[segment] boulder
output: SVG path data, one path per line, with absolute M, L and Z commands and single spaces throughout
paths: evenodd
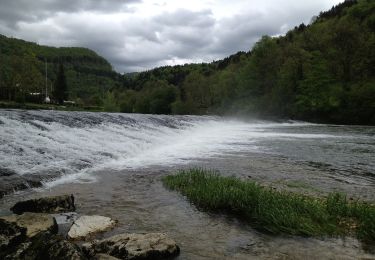
M 0 219 L 13 223 L 19 227 L 27 229 L 26 230 L 26 235 L 29 239 L 33 237 L 41 232 L 50 231 L 54 233 L 57 232 L 57 226 L 53 219 L 51 215 L 40 213 L 33 213 L 27 212 L 21 215 L 13 215 L 1 217 Z
M 93 215 L 95 216 L 82 216 L 77 219 L 73 224 L 70 229 L 68 233 L 68 238 L 71 239 L 80 239 L 85 238 L 91 234 L 99 232 L 104 231 L 113 227 L 116 223 L 117 222 L 108 217 L 98 216 Z
M 99 260 L 118 260 L 120 259 L 106 254 L 98 254 L 92 259 Z
M 0 259 L 8 260 L 21 259 L 35 260 L 44 259 L 63 260 L 67 259 L 78 260 L 86 260 L 86 257 L 78 246 L 65 240 L 61 237 L 48 231 L 44 232 L 40 232 L 31 238 L 26 236 L 26 229 L 22 227 L 18 227 L 15 223 L 8 222 L 0 218 Z
M 26 239 L 26 229 L 18 226 L 14 223 L 9 222 L 3 219 L 0 219 L 0 259 L 3 259 L 7 253 L 8 250 L 11 250 L 21 243 Z
M 2 259 L 6 260 L 25 259 L 24 256 L 24 252 L 28 249 L 32 242 L 26 241 L 13 247 L 6 252 L 5 253 Z
M 78 246 L 64 239 L 60 236 L 53 234 L 49 232 L 45 232 L 39 234 L 31 239 L 31 244 L 20 254 L 20 259 L 44 259 L 63 260 L 67 259 L 72 260 L 83 260 L 87 259 L 81 250 Z
M 64 196 L 59 196 L 42 198 L 23 201 L 17 203 L 10 209 L 16 214 L 21 214 L 25 212 L 46 213 L 53 213 L 68 212 L 75 211 L 74 199 L 74 195 L 62 195 Z
M 55 240 L 50 241 L 49 246 L 45 252 L 41 251 L 39 252 L 43 252 L 40 258 L 36 258 L 39 259 L 52 259 L 56 260 L 60 259 L 63 260 L 67 259 L 74 260 L 86 259 L 80 248 L 76 245 L 65 240 L 53 239 Z
M 57 224 L 58 234 L 66 238 L 69 231 L 74 222 L 75 221 L 79 218 L 78 214 L 74 212 L 70 212 L 68 213 L 64 213 L 56 214 L 52 215 L 56 224 Z
M 179 248 L 177 244 L 164 233 L 151 233 L 147 234 L 120 234 L 100 241 L 96 241 L 82 245 L 83 249 L 88 255 L 92 257 L 100 253 L 108 254 L 108 255 L 122 259 L 130 260 L 145 259 L 163 259 L 176 256 L 179 254 Z

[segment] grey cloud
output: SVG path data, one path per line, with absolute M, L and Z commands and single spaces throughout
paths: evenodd
M 8 26 L 13 28 L 16 27 L 18 22 L 33 22 L 42 20 L 52 16 L 57 13 L 62 12 L 71 13 L 83 11 L 108 12 L 124 10 L 130 10 L 127 5 L 141 2 L 141 0 L 31 0 L 0 0 L 0 20 Z
M 279 1 L 273 2 L 275 6 L 279 4 L 278 8 L 256 8 L 256 0 L 238 3 L 245 5 L 240 13 L 229 13 L 224 17 L 216 17 L 214 11 L 209 9 L 194 11 L 183 9 L 162 12 L 157 15 L 143 16 L 137 15 L 137 11 L 129 12 L 130 5 L 142 2 L 138 0 L 123 1 L 117 0 L 63 0 L 41 0 L 37 1 L 21 0 L 0 0 L 0 33 L 54 46 L 79 46 L 91 48 L 110 61 L 116 70 L 120 72 L 138 71 L 173 63 L 175 60 L 183 62 L 188 61 L 205 61 L 209 62 L 215 59 L 223 58 L 238 51 L 248 51 L 257 40 L 263 35 L 276 35 L 284 33 L 285 28 L 290 28 L 302 22 L 308 22 L 312 16 L 325 8 L 322 3 L 328 0 L 315 0 L 310 3 L 303 3 L 296 0 L 284 1 L 281 7 Z M 333 2 L 340 0 L 329 0 Z
M 155 22 L 166 26 L 175 27 L 181 26 L 186 27 L 186 26 L 201 27 L 210 27 L 214 25 L 215 21 L 213 14 L 211 10 L 205 10 L 196 12 L 184 9 L 179 9 L 173 12 L 166 12 L 154 18 Z
M 216 54 L 224 53 L 228 55 L 234 52 L 234 50 L 248 51 L 255 42 L 263 35 L 274 35 L 280 33 L 280 27 L 281 19 L 277 18 L 273 19 L 256 13 L 251 15 L 237 15 L 233 17 L 222 20 L 219 24 L 215 33 L 215 41 L 211 47 L 212 52 Z

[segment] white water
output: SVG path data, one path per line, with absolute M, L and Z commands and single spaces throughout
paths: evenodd
M 291 132 L 283 131 L 283 129 L 312 126 L 312 124 L 297 122 L 282 123 L 264 122 L 248 122 L 211 117 L 176 116 L 127 115 L 121 114 L 89 113 L 41 111 L 0 111 L 0 168 L 11 169 L 20 175 L 29 174 L 46 174 L 57 173 L 65 178 L 53 181 L 49 185 L 59 184 L 63 182 L 73 182 L 79 180 L 92 180 L 89 174 L 93 171 L 109 169 L 114 170 L 146 168 L 156 165 L 161 166 L 182 165 L 197 160 L 244 152 L 272 152 L 272 148 L 260 144 L 262 140 L 334 139 L 340 137 L 332 134 Z

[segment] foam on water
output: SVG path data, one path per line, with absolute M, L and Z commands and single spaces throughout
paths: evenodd
M 290 133 L 283 130 L 292 127 L 306 127 L 312 124 L 298 122 L 280 123 L 255 121 L 247 122 L 216 117 L 136 115 L 96 113 L 41 111 L 14 111 L 0 111 L 0 168 L 11 169 L 20 175 L 29 174 L 48 175 L 52 173 L 58 173 L 64 179 L 55 180 L 47 185 L 53 185 L 80 180 L 88 181 L 91 171 L 107 169 L 134 169 L 156 165 L 165 166 L 185 164 L 195 160 L 247 151 L 266 152 L 270 147 L 259 146 L 259 140 L 278 139 L 321 139 L 338 138 L 338 135 L 315 133 Z

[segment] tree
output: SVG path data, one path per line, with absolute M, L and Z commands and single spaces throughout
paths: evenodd
M 104 111 L 109 112 L 118 112 L 119 109 L 116 102 L 115 94 L 114 92 L 110 92 L 108 91 L 105 96 L 104 100 L 103 101 L 103 107 Z
M 60 105 L 63 104 L 64 100 L 66 100 L 68 99 L 68 95 L 66 79 L 63 65 L 64 64 L 60 63 L 56 81 L 55 82 L 54 91 L 53 95 L 55 99 Z

